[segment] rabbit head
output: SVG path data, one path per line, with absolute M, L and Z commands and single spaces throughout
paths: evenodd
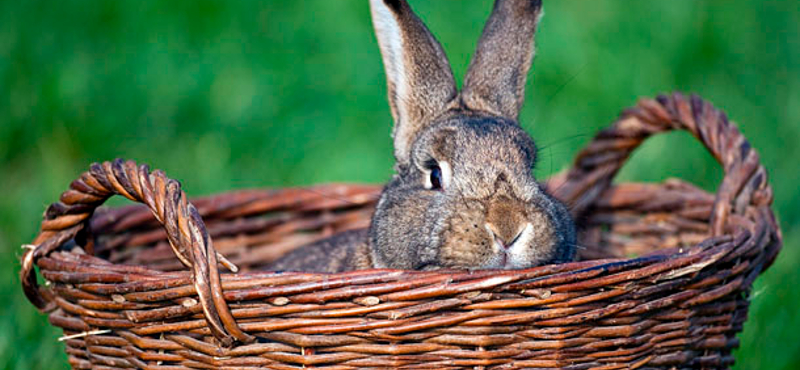
M 369 243 L 372 262 L 375 267 L 412 269 L 463 268 L 469 269 L 522 268 L 549 263 L 570 261 L 574 257 L 575 229 L 565 206 L 547 194 L 531 173 L 537 155 L 534 142 L 518 123 L 517 118 L 524 99 L 524 86 L 534 52 L 533 37 L 541 12 L 541 1 L 523 0 L 497 0 L 484 30 L 465 78 L 462 92 L 458 91 L 447 59 L 440 45 L 404 0 L 371 0 L 371 11 L 387 77 L 389 101 L 394 121 L 393 134 L 396 174 L 381 194 L 369 231 Z

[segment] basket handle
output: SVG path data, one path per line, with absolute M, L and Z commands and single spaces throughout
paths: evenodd
M 168 178 L 161 170 L 150 171 L 148 165 L 138 165 L 134 162 L 117 159 L 112 162 L 95 163 L 77 179 L 71 183 L 70 188 L 61 195 L 60 201 L 49 206 L 45 213 L 40 233 L 23 256 L 20 276 L 24 291 L 29 300 L 40 310 L 48 311 L 53 309 L 52 294 L 48 289 L 38 286 L 34 266 L 39 258 L 46 256 L 65 243 L 79 235 L 81 231 L 88 232 L 88 222 L 95 209 L 113 195 L 121 195 L 133 201 L 142 203 L 148 206 L 157 220 L 163 225 L 174 253 L 183 264 L 192 269 L 194 283 L 205 317 L 214 336 L 224 345 L 231 345 L 234 341 L 251 342 L 254 338 L 241 330 L 235 321 L 223 297 L 218 267 L 218 261 L 235 273 L 238 268 L 214 250 L 204 224 L 195 207 L 188 202 L 179 182 Z
M 711 236 L 723 235 L 731 214 L 744 214 L 748 205 L 767 208 L 772 203 L 773 193 L 767 181 L 767 173 L 755 151 L 733 123 L 729 122 L 727 116 L 711 104 L 694 95 L 688 98 L 678 92 L 670 95 L 660 95 L 655 99 L 641 99 L 635 107 L 624 110 L 612 126 L 599 132 L 590 144 L 578 154 L 563 183 L 554 191 L 554 195 L 572 206 L 573 214 L 579 215 L 595 202 L 600 195 L 609 187 L 614 177 L 633 151 L 646 139 L 652 135 L 678 129 L 687 130 L 704 145 L 723 167 L 725 175 L 718 188 L 711 216 Z

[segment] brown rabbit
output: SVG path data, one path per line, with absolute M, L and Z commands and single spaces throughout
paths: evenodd
M 294 251 L 269 267 L 274 270 L 333 272 L 371 268 L 423 269 L 450 268 L 477 269 L 513 269 L 571 261 L 575 253 L 575 228 L 565 206 L 547 194 L 531 174 L 537 152 L 533 141 L 516 121 L 523 102 L 526 77 L 534 54 L 533 38 L 541 13 L 541 0 L 497 0 L 483 33 L 459 94 L 448 61 L 440 45 L 404 0 L 371 0 L 371 12 L 387 75 L 390 107 L 395 122 L 393 133 L 396 174 L 382 192 L 369 229 L 347 232 Z

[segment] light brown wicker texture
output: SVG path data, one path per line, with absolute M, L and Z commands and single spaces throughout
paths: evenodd
M 346 229 L 366 227 L 380 189 L 374 186 L 334 185 L 294 189 L 241 191 L 188 201 L 179 184 L 159 172 L 121 160 L 93 165 L 46 211 L 41 233 L 23 256 L 21 276 L 26 295 L 37 308 L 48 313 L 52 324 L 62 328 L 70 364 L 77 369 L 240 369 L 263 368 L 386 369 L 515 369 L 728 368 L 747 314 L 749 292 L 755 278 L 772 263 L 781 247 L 781 236 L 771 209 L 772 193 L 757 154 L 725 115 L 700 99 L 676 94 L 641 101 L 599 135 L 579 154 L 571 170 L 548 181 L 552 192 L 570 205 L 582 229 L 580 262 L 514 271 L 431 271 L 366 270 L 332 275 L 259 271 L 260 267 L 296 247 Z M 725 175 L 715 196 L 677 179 L 658 184 L 612 184 L 612 179 L 634 149 L 651 135 L 675 129 L 687 130 L 699 140 L 723 166 Z M 146 205 L 94 210 L 115 193 Z M 36 266 L 48 284 L 37 285 Z

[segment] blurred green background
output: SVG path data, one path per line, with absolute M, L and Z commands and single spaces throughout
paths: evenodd
M 5 1 L 0 1 L 0 264 L 0 369 L 54 369 L 67 367 L 58 333 L 22 296 L 17 275 L 20 245 L 33 239 L 43 211 L 91 162 L 123 157 L 148 163 L 182 182 L 188 195 L 195 196 L 248 187 L 300 185 L 334 181 L 383 183 L 391 174 L 390 116 L 385 96 L 385 82 L 365 0 L 235 1 Z M 576 151 L 638 97 L 674 90 L 698 93 L 729 113 L 762 156 L 775 189 L 775 207 L 784 231 L 785 247 L 774 266 L 755 283 L 751 314 L 736 354 L 738 369 L 800 369 L 800 203 L 800 145 L 800 11 L 796 1 L 613 1 L 549 0 L 539 33 L 538 51 L 520 120 L 542 147 L 537 174 L 542 178 L 566 167 Z M 650 181 L 679 176 L 712 191 L 722 176 L 717 164 L 690 136 L 678 132 L 649 141 L 626 168 L 622 178 Z M 462 78 L 492 1 L 411 1 L 448 53 L 458 80 Z

